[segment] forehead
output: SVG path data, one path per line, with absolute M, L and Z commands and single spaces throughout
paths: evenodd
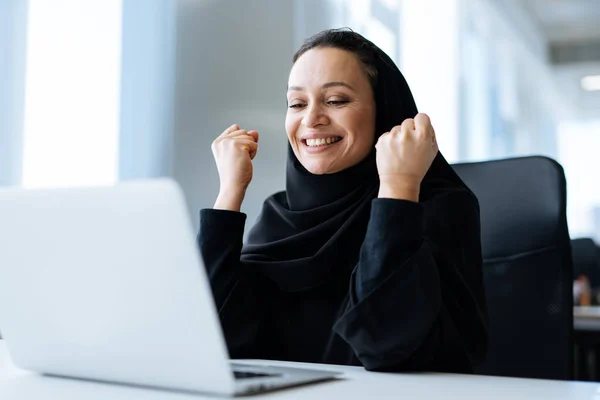
M 325 83 L 335 81 L 340 81 L 359 86 L 368 82 L 362 67 L 356 56 L 351 52 L 334 48 L 317 48 L 308 51 L 301 56 L 292 67 L 289 78 L 288 86 L 301 86 L 305 87 L 316 86 L 320 86 Z

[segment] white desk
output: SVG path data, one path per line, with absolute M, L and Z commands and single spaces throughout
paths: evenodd
M 337 367 L 319 365 L 320 369 L 328 368 L 345 372 L 343 377 L 338 380 L 289 389 L 257 396 L 244 397 L 248 399 L 269 399 L 273 400 L 302 399 L 352 400 L 357 399 L 416 399 L 420 400 L 433 399 L 487 400 L 502 399 L 539 399 L 600 400 L 600 385 L 595 383 L 552 381 L 433 373 L 419 374 L 390 374 L 366 372 L 363 368 L 351 367 Z M 46 377 L 14 368 L 4 344 L 0 340 L 0 400 L 42 400 L 46 399 L 77 400 L 189 400 L 209 398 L 201 395 L 174 392 L 59 378 Z M 286 365 L 308 365 L 296 363 L 280 363 Z
M 600 331 L 600 306 L 575 306 L 574 309 L 574 329 L 578 331 Z

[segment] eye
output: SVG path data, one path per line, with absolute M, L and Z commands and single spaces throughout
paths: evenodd
M 343 105 L 349 103 L 349 101 L 347 100 L 331 100 L 326 103 L 329 105 L 338 106 Z
M 305 107 L 305 104 L 301 103 L 296 103 L 288 105 L 289 108 L 294 109 L 299 109 Z

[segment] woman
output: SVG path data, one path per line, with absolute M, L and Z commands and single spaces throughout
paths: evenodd
M 205 261 L 231 358 L 257 358 L 365 366 L 369 370 L 425 370 L 469 373 L 484 358 L 487 343 L 486 310 L 482 280 L 478 201 L 438 152 L 434 131 L 426 114 L 419 114 L 405 79 L 389 57 L 364 37 L 347 30 L 328 30 L 309 38 L 295 55 L 289 79 L 286 129 L 289 141 L 286 190 L 268 197 L 244 247 L 242 241 L 246 215 L 239 212 L 246 188 L 252 179 L 252 160 L 258 151 L 258 132 L 231 126 L 213 142 L 212 147 L 222 184 L 214 209 L 202 210 L 198 242 Z

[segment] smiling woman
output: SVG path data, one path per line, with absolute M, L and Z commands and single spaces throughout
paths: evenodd
M 374 141 L 375 103 L 374 95 L 368 77 L 358 59 L 351 53 L 335 48 L 320 48 L 298 56 L 290 73 L 288 95 L 288 110 L 285 123 L 289 141 L 296 156 L 308 171 L 314 174 L 335 173 L 357 164 L 371 152 Z
M 252 159 L 257 156 L 259 132 L 231 125 L 211 145 L 219 172 L 221 188 L 213 209 L 202 210 L 198 243 L 205 262 L 231 356 L 354 365 L 361 365 L 370 370 L 425 370 L 469 373 L 485 357 L 487 342 L 486 309 L 482 282 L 478 200 L 439 153 L 436 136 L 428 115 L 418 113 L 408 85 L 391 59 L 370 41 L 349 30 L 327 30 L 308 39 L 295 55 L 288 82 L 286 128 L 289 143 L 285 191 L 267 197 L 260 216 L 243 245 L 245 215 L 239 212 L 247 188 L 253 177 Z

